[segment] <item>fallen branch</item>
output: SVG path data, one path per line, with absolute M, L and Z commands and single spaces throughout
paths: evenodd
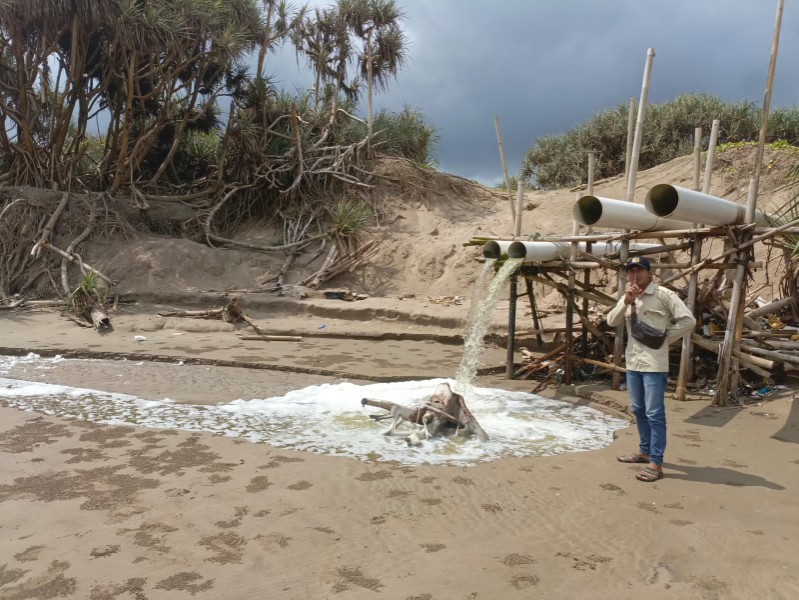
M 243 340 L 262 341 L 281 341 L 300 342 L 304 340 L 301 336 L 279 335 L 245 335 L 239 334 L 238 337 Z

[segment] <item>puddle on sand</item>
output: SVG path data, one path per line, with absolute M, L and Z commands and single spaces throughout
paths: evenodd
M 204 431 L 292 449 L 354 458 L 366 461 L 394 461 L 406 465 L 436 464 L 465 466 L 509 457 L 540 456 L 597 449 L 610 443 L 616 430 L 627 427 L 628 423 L 592 408 L 544 398 L 527 393 L 484 388 L 471 388 L 468 400 L 469 407 L 490 437 L 490 442 L 445 438 L 425 441 L 420 448 L 408 448 L 401 437 L 382 435 L 388 423 L 377 423 L 367 415 L 384 411 L 360 406 L 363 397 L 392 401 L 406 405 L 424 402 L 441 381 L 455 382 L 442 379 L 393 383 L 361 384 L 351 382 L 319 383 L 274 395 L 274 389 L 262 389 L 263 396 L 250 399 L 219 398 L 222 403 L 210 405 L 176 402 L 169 398 L 156 399 L 47 382 L 56 380 L 55 371 L 77 361 L 41 358 L 30 355 L 24 358 L 0 357 L 0 400 L 15 408 L 105 424 Z M 135 378 L 138 364 L 127 361 L 102 361 L 123 377 Z M 179 376 L 188 366 L 162 365 Z M 35 372 L 45 373 L 32 382 L 18 377 Z M 207 373 L 217 378 L 226 370 L 217 367 Z M 89 374 L 96 361 L 80 361 Z M 300 380 L 309 376 L 293 374 Z M 274 375 L 285 379 L 286 372 Z M 177 378 L 172 385 L 182 387 Z

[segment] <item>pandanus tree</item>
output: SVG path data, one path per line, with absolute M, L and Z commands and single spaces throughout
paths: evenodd
M 94 119 L 107 124 L 103 156 L 94 173 L 98 185 L 110 192 L 145 176 L 156 182 L 173 159 L 183 131 L 206 118 L 218 95 L 242 75 L 238 63 L 263 39 L 263 24 L 256 0 L 1 0 L 0 5 L 0 108 L 4 127 L 0 128 L 0 149 L 6 168 L 6 178 L 17 184 L 67 187 L 86 151 L 87 129 Z M 161 152 L 157 166 L 153 167 L 152 152 Z
M 260 41 L 259 46 L 256 74 L 257 79 L 266 79 L 265 62 L 267 52 L 276 47 L 295 32 L 305 21 L 309 10 L 306 4 L 297 8 L 284 0 L 261 0 L 264 20 L 262 37 Z
M 358 58 L 359 69 L 366 82 L 367 92 L 367 147 L 370 152 L 374 126 L 373 103 L 373 90 L 386 88 L 390 79 L 397 76 L 399 69 L 405 64 L 408 41 L 400 26 L 404 16 L 393 0 L 338 0 L 337 9 L 349 29 L 362 43 L 362 50 Z

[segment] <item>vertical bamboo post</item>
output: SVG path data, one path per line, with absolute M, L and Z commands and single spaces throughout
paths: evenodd
M 630 202 L 634 201 L 635 188 L 643 131 L 651 73 L 651 68 L 655 53 L 654 48 L 648 48 L 647 53 L 640 99 L 638 106 L 638 111 L 635 131 L 629 163 L 629 172 L 626 185 L 625 200 Z M 614 344 L 614 365 L 620 366 L 622 357 L 623 347 L 624 323 L 616 328 L 616 334 Z M 629 240 L 623 239 L 620 250 L 620 263 L 625 264 L 629 254 Z M 621 298 L 625 289 L 625 278 L 624 269 L 620 269 L 618 276 L 617 297 Z M 613 389 L 619 389 L 621 380 L 619 371 L 613 370 L 612 383 Z
M 537 307 L 533 287 L 532 281 L 526 278 L 525 277 L 526 293 L 529 299 L 532 314 L 533 324 L 536 330 L 536 340 L 539 347 L 542 345 L 543 341 L 541 332 L 541 323 L 538 317 Z
M 595 178 L 596 166 L 595 154 L 589 151 L 588 159 L 587 195 L 593 195 Z M 588 351 L 588 329 L 585 323 L 583 323 L 581 334 L 582 334 L 582 350 L 584 356 Z M 587 291 L 590 287 L 590 279 L 591 269 L 585 269 L 583 277 L 584 289 Z M 584 296 L 582 306 L 582 312 L 586 319 L 588 318 L 588 308 L 589 304 L 588 297 Z M 591 254 L 591 242 L 586 242 L 586 252 Z M 591 233 L 592 227 L 587 227 L 586 232 Z
M 735 349 L 739 348 L 742 330 L 743 310 L 741 299 L 743 295 L 742 289 L 745 285 L 745 268 L 743 263 L 747 255 L 746 251 L 740 251 L 738 257 L 738 265 L 736 270 L 725 338 L 721 346 L 719 356 L 718 386 L 712 404 L 718 406 L 726 406 L 730 390 L 738 402 L 737 359 L 734 363 L 733 382 L 729 376 L 731 356 Z M 746 212 L 746 222 L 752 222 L 754 218 L 762 159 L 768 123 L 769 108 L 778 48 L 784 0 L 778 0 L 777 11 L 762 111 L 758 145 L 755 158 L 754 175 L 750 181 Z
M 522 209 L 524 194 L 524 184 L 520 178 L 517 183 L 517 189 L 516 206 L 514 224 L 514 237 L 518 239 L 521 235 L 522 223 Z
M 720 120 L 714 119 L 712 123 L 711 131 L 708 150 L 706 160 L 702 190 L 702 193 L 709 194 L 715 158 L 715 151 L 717 143 Z
M 745 249 L 739 251 L 737 255 L 737 263 L 728 313 L 727 326 L 724 339 L 719 349 L 719 353 L 716 392 L 712 402 L 713 406 L 726 406 L 729 394 L 732 393 L 734 399 L 738 401 L 738 359 L 733 357 L 733 353 L 736 348 L 736 337 L 738 349 L 740 348 L 740 340 L 743 312 L 742 307 L 745 288 L 745 277 L 746 269 L 745 260 L 749 250 Z M 749 188 L 746 212 L 747 218 L 754 217 L 754 210 L 756 194 L 755 179 L 751 177 Z
M 508 172 L 500 128 L 498 118 L 495 114 L 493 118 L 497 137 L 502 169 L 507 192 L 509 200 L 512 219 L 515 221 L 516 217 L 510 179 Z
M 573 320 L 575 305 L 573 291 L 575 287 L 575 273 L 574 268 L 570 266 L 568 280 L 568 292 L 566 298 L 566 346 L 564 366 L 564 374 L 563 383 L 570 386 L 572 382 L 572 368 L 573 364 L 572 355 L 574 350 L 573 343 Z M 578 246 L 578 242 L 572 241 L 570 245 L 570 262 L 575 262 L 577 258 Z M 572 222 L 572 237 L 578 235 L 580 226 L 576 221 Z
M 764 97 L 761 116 L 761 124 L 758 143 L 755 160 L 754 175 L 755 201 L 757 196 L 766 136 L 770 103 L 777 57 L 784 0 L 778 0 L 777 12 L 770 56 L 770 60 Z M 756 208 L 756 203 L 752 210 Z
M 701 160 L 701 151 L 702 131 L 702 127 L 696 127 L 694 137 L 693 160 L 693 190 L 698 191 L 700 190 Z
M 630 98 L 629 103 L 629 108 L 627 128 L 626 150 L 625 157 L 625 181 L 628 181 L 633 142 L 634 128 L 636 117 L 636 102 L 635 98 Z
M 678 379 L 676 387 L 676 397 L 680 402 L 685 400 L 687 382 L 691 379 L 693 372 L 693 366 L 691 361 L 692 349 L 691 331 L 683 337 L 679 367 Z M 699 191 L 702 128 L 698 126 L 695 130 L 694 149 L 694 190 Z M 693 271 L 690 276 L 687 290 L 686 307 L 693 313 L 695 312 L 698 277 L 698 271 Z M 701 258 L 702 237 L 695 233 L 691 256 L 691 266 L 698 264 Z
M 768 119 L 775 67 L 777 58 L 784 0 L 778 0 L 774 31 L 771 48 L 769 65 L 762 109 L 758 145 L 755 158 L 754 175 L 750 181 L 749 195 L 747 200 L 746 215 L 747 222 L 751 222 L 754 218 L 763 155 L 768 123 Z M 741 292 L 739 288 L 743 287 L 745 270 L 742 260 L 747 257 L 743 250 L 739 255 L 735 282 L 733 290 L 725 339 L 720 349 L 718 378 L 729 383 L 728 373 L 722 370 L 724 361 L 729 364 L 729 357 L 736 346 L 740 347 L 743 308 L 741 304 Z M 712 404 L 718 406 L 725 406 L 727 402 L 728 390 L 723 390 L 718 386 Z M 736 285 L 740 277 L 741 283 L 738 287 L 739 298 L 735 298 Z M 737 379 L 736 387 L 732 390 L 737 399 Z
M 508 335 L 506 361 L 506 379 L 512 379 L 514 371 L 515 335 L 517 295 L 517 285 L 518 277 L 515 272 L 510 279 L 509 302 L 508 331 Z

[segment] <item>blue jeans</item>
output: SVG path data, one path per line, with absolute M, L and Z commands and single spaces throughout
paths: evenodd
M 632 412 L 635 416 L 640 440 L 639 450 L 641 454 L 650 456 L 651 464 L 662 465 L 664 452 L 666 447 L 666 423 L 664 398 L 667 382 L 667 372 L 644 372 L 627 370 L 627 379 L 628 395 L 630 399 Z

